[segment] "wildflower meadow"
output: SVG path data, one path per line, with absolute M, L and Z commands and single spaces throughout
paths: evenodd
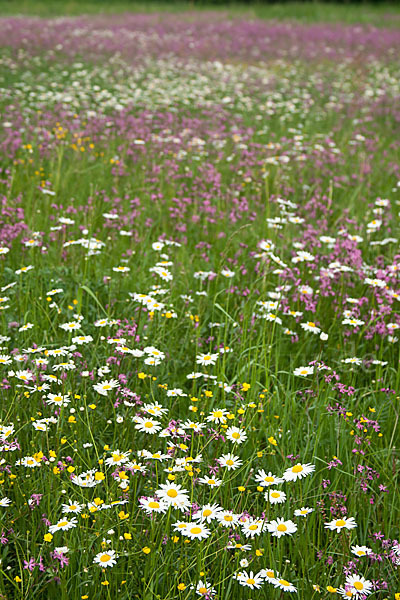
M 400 14 L 393 9 L 371 23 L 356 17 L 350 23 L 270 19 L 221 10 L 131 12 L 49 17 L 4 15 L 0 19 L 1 159 L 0 182 L 0 393 L 0 598 L 6 600 L 192 600 L 371 598 L 400 599 L 399 399 L 400 281 Z

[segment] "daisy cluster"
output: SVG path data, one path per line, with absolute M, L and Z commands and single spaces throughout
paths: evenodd
M 0 386 L 2 397 L 0 416 L 0 596 L 6 598 L 160 598 L 164 600 L 246 598 L 385 598 L 396 598 L 400 553 L 398 476 L 400 280 L 400 165 L 398 161 L 399 29 L 355 26 L 301 25 L 224 17 L 220 14 L 137 15 L 51 19 L 0 18 L 0 83 L 3 111 L 0 230 Z

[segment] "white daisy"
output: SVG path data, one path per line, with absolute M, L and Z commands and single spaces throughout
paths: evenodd
M 285 520 L 281 518 L 277 518 L 277 519 L 267 523 L 267 528 L 270 533 L 274 536 L 279 538 L 285 535 L 291 535 L 297 531 L 297 525 L 293 521 L 289 520 L 285 521 Z
M 358 526 L 353 517 L 349 518 L 343 518 L 335 519 L 332 521 L 324 524 L 324 527 L 331 530 L 336 530 L 336 532 L 340 532 L 343 529 L 352 529 Z
M 297 479 L 301 479 L 305 477 L 315 471 L 315 466 L 311 464 L 301 464 L 299 463 L 289 468 L 283 473 L 283 477 L 285 481 L 296 481 Z
M 101 552 L 97 554 L 94 558 L 93 563 L 96 563 L 103 568 L 108 567 L 113 567 L 116 563 L 118 558 L 118 554 L 113 550 L 108 550 L 105 552 Z

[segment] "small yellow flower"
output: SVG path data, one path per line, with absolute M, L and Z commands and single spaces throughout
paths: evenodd
M 95 480 L 98 481 L 102 481 L 106 478 L 105 477 L 104 473 L 103 473 L 99 471 L 95 473 Z
M 272 436 L 268 438 L 268 442 L 272 445 L 277 446 L 277 442 L 276 439 Z
M 179 583 L 177 587 L 179 589 L 177 590 L 184 591 L 186 589 L 186 585 L 183 583 Z
M 246 392 L 250 389 L 251 385 L 245 382 L 242 385 L 242 391 Z
M 14 579 L 17 583 L 21 582 L 23 580 L 18 576 L 17 575 Z
M 146 546 L 147 547 L 142 548 L 142 552 L 147 555 L 148 554 L 152 551 L 151 550 L 150 548 Z
M 328 587 L 327 585 L 327 591 L 331 593 L 335 593 L 337 592 L 337 588 L 335 588 L 329 585 Z
M 124 539 L 127 540 L 131 540 L 132 538 L 132 537 L 131 533 L 126 532 L 125 534 L 124 532 Z
M 53 535 L 50 533 L 46 533 L 44 536 L 44 541 L 47 542 L 51 542 L 53 538 Z

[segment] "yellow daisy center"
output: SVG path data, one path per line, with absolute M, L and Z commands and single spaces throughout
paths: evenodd
M 62 527 L 67 525 L 68 523 L 68 521 L 62 521 L 56 525 L 58 526 L 56 527 Z
M 345 525 L 345 521 L 342 519 L 340 519 L 336 521 L 335 525 L 338 527 L 343 527 Z
M 190 533 L 194 534 L 195 535 L 199 534 L 200 532 L 201 534 L 202 529 L 199 527 L 194 527 L 190 529 Z
M 357 582 L 353 582 L 355 583 L 353 584 L 355 588 L 359 591 L 363 590 L 364 588 L 364 586 L 362 582 L 358 581 L 355 581 Z
M 275 576 L 273 571 L 267 571 L 266 574 L 267 577 L 270 578 L 274 578 L 274 576 Z
M 111 556 L 108 554 L 107 553 L 103 554 L 100 558 L 100 561 L 104 563 L 109 561 L 111 560 Z

